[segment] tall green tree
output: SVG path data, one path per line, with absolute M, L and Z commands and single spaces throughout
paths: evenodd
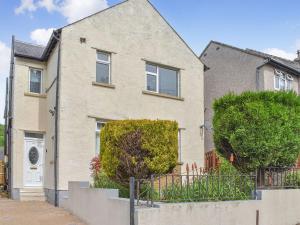
M 295 162 L 300 152 L 300 97 L 293 92 L 277 92 L 265 91 L 263 92 L 246 92 L 239 95 L 230 93 L 215 101 L 213 106 L 214 112 L 213 124 L 215 145 L 218 152 L 227 159 L 233 154 L 234 156 L 234 166 L 243 172 L 253 171 L 259 168 L 268 167 L 281 167 L 292 166 Z

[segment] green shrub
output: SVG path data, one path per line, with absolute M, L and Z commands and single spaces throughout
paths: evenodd
M 284 186 L 287 187 L 300 187 L 300 170 L 298 171 L 294 171 L 288 172 L 288 173 L 285 177 Z
M 167 188 L 162 190 L 161 199 L 168 202 L 186 202 L 209 201 L 214 201 L 237 200 L 245 200 L 252 199 L 255 188 L 255 182 L 249 176 L 237 175 L 214 174 L 210 174 L 206 176 L 202 176 L 194 178 L 194 182 L 190 181 L 189 185 L 186 183 L 182 185 L 180 183 L 173 185 L 168 186 Z
M 126 120 L 122 121 L 116 121 L 108 122 L 101 132 L 101 163 L 105 172 L 110 178 L 123 184 L 128 183 L 129 177 L 133 176 L 138 179 L 149 178 L 151 174 L 164 174 L 170 172 L 176 165 L 178 157 L 178 123 L 171 121 L 164 121 L 158 120 L 154 121 L 148 120 Z
M 235 159 L 234 166 L 244 172 L 253 171 L 259 168 L 271 167 L 280 167 L 293 166 L 300 152 L 300 97 L 293 92 L 277 92 L 265 91 L 263 92 L 247 92 L 237 95 L 232 93 L 228 94 L 214 102 L 214 116 L 213 120 L 214 134 L 214 140 L 217 151 L 227 159 L 232 153 Z
M 129 198 L 130 195 L 129 188 L 118 183 L 112 180 L 103 172 L 99 172 L 99 173 L 94 176 L 93 175 L 94 180 L 94 184 L 93 186 L 94 188 L 111 189 L 118 189 L 119 191 L 119 196 L 122 198 Z
M 4 126 L 0 124 L 0 147 L 3 146 L 4 146 Z

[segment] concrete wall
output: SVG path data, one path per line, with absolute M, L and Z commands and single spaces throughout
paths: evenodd
M 296 190 L 266 190 L 260 192 L 260 200 L 212 202 L 192 203 L 156 204 L 154 208 L 150 208 L 144 207 L 135 209 L 135 225 L 230 225 L 256 225 L 257 211 L 259 211 L 259 225 L 295 225 L 300 222 L 300 206 L 299 202 L 300 196 L 300 189 Z M 86 222 L 90 225 L 104 224 L 117 225 L 125 225 L 129 224 L 129 200 L 118 198 L 118 190 L 113 190 L 95 189 L 89 188 L 89 182 L 69 182 L 69 196 L 63 200 L 62 206 Z
M 245 201 L 212 202 L 202 203 L 165 204 L 163 204 L 157 208 L 143 209 L 137 209 L 137 221 L 136 225 L 183 225 L 181 224 L 190 225 L 256 225 L 256 211 L 259 210 L 259 225 L 295 225 L 300 222 L 300 207 L 299 203 L 300 195 L 300 190 L 269 190 L 261 192 L 261 200 Z
M 118 198 L 119 195 L 118 190 L 109 189 L 95 189 L 89 188 L 89 182 L 69 182 L 69 191 L 68 196 L 62 201 L 61 206 L 80 218 L 89 225 L 97 225 L 101 224 L 106 225 L 129 225 L 130 220 L 129 213 L 129 199 L 122 199 Z
M 121 4 L 62 29 L 61 72 L 60 128 L 59 145 L 59 190 L 67 190 L 68 181 L 79 181 L 89 179 L 90 175 L 89 165 L 90 161 L 95 155 L 95 135 L 96 119 L 120 120 L 125 119 L 161 119 L 178 121 L 180 128 L 185 128 L 182 132 L 182 159 L 183 163 L 197 162 L 199 166 L 204 166 L 204 142 L 200 127 L 204 123 L 203 92 L 203 65 L 193 53 L 146 0 L 129 0 Z M 182 99 L 173 99 L 144 94 L 146 87 L 145 81 L 146 75 L 145 68 L 146 60 L 181 69 L 180 70 L 180 86 Z M 111 57 L 112 66 L 111 70 L 112 84 L 115 88 L 96 86 L 92 84 L 96 79 L 96 48 L 112 52 Z M 86 43 L 80 43 L 80 37 L 86 38 Z

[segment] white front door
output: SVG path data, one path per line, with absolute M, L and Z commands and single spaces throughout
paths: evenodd
M 24 186 L 27 187 L 39 187 L 43 186 L 43 175 L 44 153 L 44 139 L 34 138 L 25 138 L 24 161 Z

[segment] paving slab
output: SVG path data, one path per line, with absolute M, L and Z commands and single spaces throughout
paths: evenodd
M 88 225 L 81 221 L 75 216 L 71 214 L 63 209 L 54 207 L 48 203 L 44 202 L 36 202 L 32 201 L 26 202 L 15 201 L 7 199 L 0 198 L 0 225 Z

